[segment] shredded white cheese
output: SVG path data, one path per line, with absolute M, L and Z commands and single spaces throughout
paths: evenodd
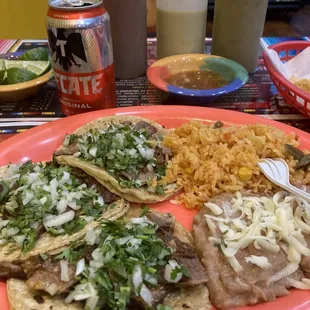
M 292 279 L 288 279 L 288 281 L 292 287 L 294 287 L 298 289 L 306 290 L 310 290 L 310 279 L 303 278 L 301 281 L 296 280 Z
M 272 267 L 272 266 L 266 257 L 262 256 L 258 256 L 252 255 L 248 257 L 245 257 L 245 261 L 248 263 L 251 263 L 263 269 L 268 269 Z
M 239 192 L 236 193 L 236 197 L 232 199 L 231 206 L 233 218 L 221 207 L 213 203 L 205 203 L 205 205 L 213 214 L 205 214 L 206 221 L 212 236 L 211 238 L 215 243 L 221 243 L 222 252 L 226 256 L 232 267 L 236 272 L 240 272 L 242 267 L 235 257 L 238 251 L 247 247 L 252 244 L 258 249 L 266 250 L 273 253 L 277 253 L 281 248 L 285 247 L 288 260 L 291 264 L 289 270 L 292 270 L 295 265 L 300 263 L 302 255 L 310 257 L 310 251 L 304 238 L 303 233 L 310 234 L 310 203 L 301 198 L 294 196 L 283 191 L 277 192 L 273 197 L 264 197 L 244 196 Z M 245 261 L 256 265 L 261 268 L 269 268 L 270 264 L 265 256 L 258 257 L 253 255 L 245 258 Z M 220 240 L 220 242 L 215 242 L 216 240 Z
M 212 212 L 215 215 L 219 215 L 223 213 L 223 210 L 218 206 L 214 203 L 208 203 L 210 202 L 206 203 L 205 202 L 205 206 L 209 208 Z

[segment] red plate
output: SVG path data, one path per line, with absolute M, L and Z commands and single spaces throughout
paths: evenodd
M 259 123 L 272 125 L 288 133 L 295 132 L 298 136 L 301 144 L 301 148 L 310 149 L 310 135 L 302 131 L 284 124 L 259 117 L 232 111 L 207 108 L 182 106 L 154 106 L 150 107 L 140 107 L 122 108 L 98 111 L 74 116 L 40 126 L 17 135 L 5 141 L 0 144 L 0 166 L 6 165 L 12 162 L 26 161 L 30 159 L 34 161 L 42 161 L 51 159 L 52 154 L 61 144 L 66 133 L 70 133 L 80 126 L 96 118 L 113 115 L 135 115 L 152 119 L 169 128 L 176 127 L 191 119 L 197 119 L 207 122 L 213 122 L 219 120 L 223 121 L 226 125 L 237 124 L 252 124 Z M 273 302 L 265 303 L 251 307 L 241 308 L 244 310 L 304 310 L 310 309 L 310 291 L 292 290 L 291 295 L 280 298 Z M 153 206 L 158 210 L 171 212 L 187 229 L 191 229 L 193 217 L 197 211 L 189 211 L 179 206 L 173 205 L 168 202 L 158 204 Z M 8 310 L 9 308 L 7 300 L 5 284 L 0 282 L 0 305 L 1 310 Z

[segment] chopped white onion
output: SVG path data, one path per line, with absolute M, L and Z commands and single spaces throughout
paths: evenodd
M 98 295 L 94 295 L 94 296 L 88 298 L 86 302 L 86 309 L 93 310 L 95 309 L 99 300 L 99 296 Z
M 153 159 L 155 154 L 155 150 L 153 149 L 146 149 L 145 152 L 145 157 L 148 161 L 149 160 Z
M 6 220 L 0 219 L 0 229 L 1 229 L 6 226 L 8 225 L 9 221 L 10 220 Z
M 68 203 L 65 199 L 61 199 L 57 204 L 57 207 L 56 207 L 59 214 L 62 214 L 66 210 Z
M 31 223 L 30 227 L 33 229 L 37 229 L 39 227 L 40 223 L 38 222 L 35 222 Z
M 25 205 L 31 201 L 34 196 L 34 193 L 32 191 L 28 191 L 28 189 L 25 193 L 25 194 L 22 199 L 23 206 L 24 205 Z
M 74 300 L 77 301 L 84 300 L 89 298 L 92 297 L 92 296 L 90 292 L 88 292 L 84 293 L 78 294 L 74 296 Z
M 51 283 L 51 285 L 45 287 L 45 290 L 52 296 L 54 296 L 58 291 L 58 287 L 56 283 Z
M 131 219 L 131 223 L 134 224 L 142 224 L 146 223 L 149 224 L 153 224 L 145 215 L 144 217 L 134 218 Z
M 68 134 L 66 135 L 65 136 L 65 137 L 63 141 L 63 145 L 65 146 L 69 146 L 70 142 L 70 135 Z
M 95 269 L 99 269 L 100 268 L 104 265 L 103 260 L 101 261 L 92 260 L 89 262 L 89 266 Z
M 92 222 L 94 219 L 94 217 L 90 216 L 83 216 L 82 218 L 88 223 Z
M 143 284 L 142 285 L 140 292 L 140 295 L 143 300 L 150 306 L 152 306 L 153 300 L 153 296 L 151 292 L 146 286 L 147 285 Z
M 215 237 L 217 234 L 216 230 L 216 226 L 214 222 L 211 219 L 207 218 L 206 221 L 209 229 L 213 237 Z
M 141 266 L 139 265 L 135 265 L 134 267 L 132 279 L 136 295 L 139 296 L 139 294 L 138 290 L 139 286 L 143 283 L 142 273 Z
M 59 185 L 61 186 L 68 182 L 69 181 L 71 176 L 70 173 L 69 173 L 65 171 L 64 170 L 62 178 L 59 180 Z
M 123 245 L 127 243 L 127 242 L 133 238 L 133 236 L 125 236 L 127 237 L 123 237 L 115 240 L 115 243 L 119 245 Z
M 141 147 L 143 146 L 138 146 L 138 148 L 140 155 L 144 158 L 146 158 L 146 152 L 145 148 Z
M 177 274 L 174 280 L 171 275 L 174 270 L 179 267 L 179 264 L 174 260 L 169 260 L 165 267 L 164 275 L 164 279 L 168 282 L 171 283 L 175 283 L 179 282 L 182 278 L 183 277 L 183 273 L 179 272 Z
M 12 228 L 7 229 L 7 235 L 9 236 L 13 236 L 17 234 L 20 230 L 19 229 L 15 227 L 10 227 Z
M 133 156 L 137 154 L 137 150 L 133 148 L 128 150 L 127 149 L 127 153 L 131 156 Z
M 25 235 L 15 235 L 13 238 L 21 247 L 26 237 Z
M 83 294 L 88 291 L 88 283 L 77 284 L 73 291 L 69 294 L 65 300 L 65 303 L 71 303 L 75 298 L 75 296 Z M 88 298 L 87 296 L 85 299 Z
M 147 168 L 149 172 L 154 172 L 154 170 L 153 166 L 149 163 L 150 164 L 147 164 L 146 168 Z
M 95 201 L 95 203 L 97 203 L 101 206 L 105 205 L 104 204 L 104 200 L 102 196 L 98 196 L 98 197 Z
M 55 227 L 60 226 L 64 224 L 69 222 L 74 219 L 75 213 L 75 212 L 71 210 L 69 211 L 57 216 L 53 216 L 53 217 L 49 219 L 45 219 L 44 222 L 45 227 Z
M 97 248 L 92 252 L 92 256 L 94 260 L 98 261 L 103 262 L 103 258 L 102 253 L 100 249 L 101 248 Z
M 145 280 L 149 283 L 153 285 L 157 285 L 158 283 L 158 282 L 157 278 L 152 275 L 148 273 L 146 274 L 145 275 Z
M 139 148 L 139 144 L 141 146 L 142 145 L 144 141 L 141 139 L 132 134 L 133 135 L 131 135 L 133 139 L 137 142 Z
M 88 228 L 85 236 L 85 240 L 88 245 L 93 245 L 99 242 L 99 239 L 98 241 L 101 231 L 101 229 L 97 229 L 95 230 L 92 228 Z
M 55 204 L 57 199 L 57 192 L 58 182 L 56 178 L 54 178 L 50 183 L 50 192 L 53 203 Z
M 83 258 L 80 260 L 79 260 L 77 264 L 75 276 L 77 276 L 81 274 L 85 269 L 85 259 Z
M 68 262 L 65 260 L 60 260 L 61 272 L 61 280 L 65 282 L 68 282 L 70 280 L 69 273 Z
M 72 209 L 76 211 L 80 209 L 81 207 L 81 205 L 77 205 L 75 201 L 71 201 L 73 202 L 68 202 L 68 206 Z
M 96 157 L 97 151 L 97 147 L 93 147 L 89 150 L 89 154 L 93 156 L 94 157 Z

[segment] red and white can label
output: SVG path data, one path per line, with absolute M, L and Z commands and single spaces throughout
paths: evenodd
M 57 85 L 59 99 L 62 106 L 63 112 L 67 115 L 71 115 L 79 113 L 90 112 L 88 111 L 103 109 L 102 105 L 104 102 L 104 108 L 111 108 L 115 107 L 116 95 L 115 83 L 111 83 L 111 80 L 114 81 L 114 70 L 113 64 L 106 68 L 92 73 L 68 73 L 54 69 L 56 83 Z
M 116 106 L 116 94 L 115 79 L 113 61 L 113 50 L 109 16 L 102 6 L 92 10 L 92 16 L 87 10 L 78 13 L 78 20 L 75 12 L 66 13 L 70 18 L 59 17 L 61 11 L 57 11 L 57 16 L 55 19 L 55 12 L 51 9 L 48 18 L 48 34 L 53 66 L 57 87 L 58 94 L 62 109 L 65 114 L 69 115 L 107 108 L 112 108 Z

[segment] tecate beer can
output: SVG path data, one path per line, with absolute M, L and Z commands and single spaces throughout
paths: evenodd
M 62 110 L 66 115 L 71 115 L 101 109 L 112 108 L 116 106 L 116 94 L 115 79 L 113 61 L 113 51 L 110 24 L 110 17 L 108 13 L 104 8 L 102 0 L 89 0 L 85 1 L 79 0 L 49 0 L 49 7 L 47 19 L 47 28 L 49 44 L 57 88 Z

